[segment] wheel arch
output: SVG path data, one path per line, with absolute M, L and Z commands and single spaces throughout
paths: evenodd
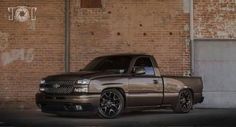
M 192 89 L 190 88 L 186 88 L 188 87 L 181 89 L 179 92 L 177 103 L 173 105 L 173 111 L 177 113 L 187 113 L 192 109 L 193 109 L 192 105 L 193 107 L 194 95 L 193 97 L 194 94 Z M 189 107 L 189 103 L 188 106 L 183 107 L 183 103 L 185 103 L 184 106 L 186 103 L 187 102 L 179 103 L 181 102 L 180 99 L 180 93 L 184 91 L 188 91 L 188 94 L 189 92 L 192 96 L 192 103 Z M 185 97 L 184 97 L 185 99 L 187 98 Z
M 193 101 L 194 101 L 194 90 L 192 88 L 186 87 L 188 88 L 184 88 L 179 91 L 179 92 L 183 90 L 189 90 L 191 92 Z
M 102 92 L 109 89 L 115 89 L 120 92 L 124 99 L 124 109 L 126 106 L 126 97 L 124 89 L 119 87 L 108 87 L 110 88 L 106 88 L 102 90 Z

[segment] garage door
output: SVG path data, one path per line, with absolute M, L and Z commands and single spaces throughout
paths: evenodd
M 197 106 L 199 107 L 214 108 L 236 108 L 236 41 L 197 41 L 195 42 L 194 43 L 194 75 L 201 76 L 202 76 L 204 85 L 204 93 L 205 99 L 203 103 Z

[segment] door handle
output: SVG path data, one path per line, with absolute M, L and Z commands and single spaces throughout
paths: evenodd
M 154 84 L 158 84 L 158 80 L 153 80 Z

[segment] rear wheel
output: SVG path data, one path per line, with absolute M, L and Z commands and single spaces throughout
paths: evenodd
M 192 92 L 190 90 L 186 89 L 182 90 L 179 92 L 178 100 L 176 104 L 174 106 L 174 112 L 181 113 L 187 113 L 192 109 L 193 103 L 193 99 Z
M 106 89 L 108 90 L 104 90 L 101 95 L 100 102 L 98 109 L 98 112 L 99 116 L 100 116 L 104 118 L 109 118 L 109 119 L 117 117 L 122 111 L 124 108 L 124 98 L 120 92 L 118 90 L 114 89 Z

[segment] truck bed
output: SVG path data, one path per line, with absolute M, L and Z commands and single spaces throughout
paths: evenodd
M 199 102 L 203 101 L 202 95 L 203 87 L 203 83 L 201 77 L 195 77 L 179 76 L 162 76 L 164 81 L 164 92 L 167 93 L 166 95 L 169 93 L 174 93 L 179 91 L 178 87 L 179 84 L 181 84 L 186 88 L 191 89 L 191 90 L 193 93 L 194 99 L 194 103 L 201 103 Z M 175 85 L 174 82 L 175 84 L 177 80 L 178 84 L 177 86 L 177 84 Z M 175 86 L 176 86 L 177 87 L 173 87 Z

